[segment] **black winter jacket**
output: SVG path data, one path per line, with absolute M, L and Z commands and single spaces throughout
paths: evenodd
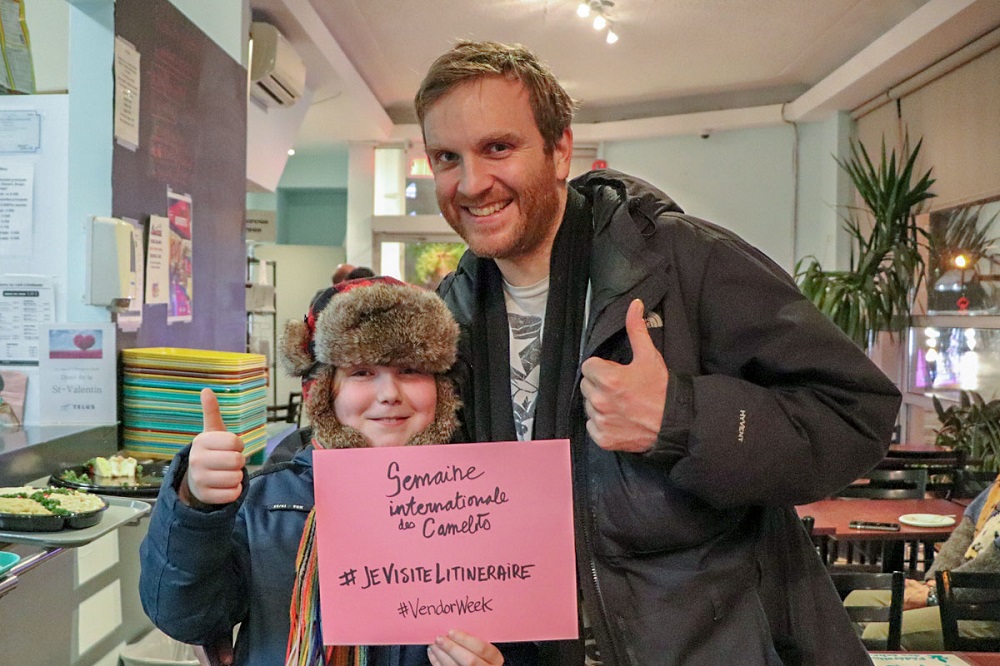
M 725 229 L 688 216 L 662 192 L 637 179 L 607 170 L 588 173 L 570 183 L 593 207 L 594 235 L 590 275 L 592 296 L 582 358 L 595 356 L 626 364 L 632 358 L 623 320 L 630 301 L 638 297 L 645 303 L 648 329 L 670 372 L 661 432 L 652 450 L 642 455 L 603 451 L 588 438 L 578 376 L 572 402 L 572 440 L 578 571 L 586 607 L 606 666 L 669 664 L 688 666 L 805 664 L 843 666 L 870 662 L 793 507 L 828 496 L 876 464 L 884 456 L 900 402 L 899 392 L 857 347 L 803 297 L 790 277 L 767 257 Z M 492 395 L 510 395 L 507 349 L 492 348 L 489 377 L 472 376 L 469 334 L 479 259 L 469 252 L 439 290 L 463 328 L 455 375 L 465 407 L 461 417 L 468 442 L 511 439 L 512 426 L 476 416 L 497 406 L 477 404 L 484 382 L 493 382 Z M 507 330 L 503 312 L 488 315 L 488 326 Z

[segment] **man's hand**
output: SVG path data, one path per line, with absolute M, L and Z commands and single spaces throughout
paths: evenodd
M 428 646 L 428 658 L 433 666 L 502 666 L 504 659 L 501 653 L 493 644 L 456 630 L 448 631 L 447 636 L 438 636 L 434 644 Z
M 928 595 L 931 588 L 928 584 L 910 579 L 906 579 L 904 591 L 904 611 L 919 608 L 927 607 Z
M 234 659 L 234 653 L 231 635 L 224 634 L 213 640 L 210 644 L 203 646 L 196 646 L 194 650 L 196 658 L 201 666 L 232 666 Z
M 180 492 L 181 500 L 190 504 L 186 491 L 198 501 L 204 504 L 225 504 L 233 502 L 240 497 L 242 490 L 244 459 L 243 452 L 244 446 L 239 436 L 226 431 L 216 396 L 210 389 L 206 388 L 201 391 L 201 403 L 203 411 L 203 431 L 194 438 L 190 452 L 188 470 Z
M 605 450 L 638 453 L 646 452 L 651 448 L 659 433 L 665 406 L 669 373 L 661 355 L 652 342 L 643 319 L 644 305 L 638 298 L 630 304 L 626 317 L 626 330 L 633 352 L 633 361 L 626 366 L 598 358 L 589 358 L 583 363 L 581 389 L 585 402 L 588 432 L 595 442 Z

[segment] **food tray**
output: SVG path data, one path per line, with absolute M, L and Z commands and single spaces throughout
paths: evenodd
M 138 463 L 143 466 L 143 473 L 133 485 L 110 484 L 98 483 L 105 477 L 93 476 L 86 465 L 79 465 L 67 467 L 58 471 L 48 479 L 48 485 L 65 487 L 85 491 L 104 496 L 109 495 L 123 497 L 148 498 L 153 499 L 157 496 L 162 480 L 170 461 L 160 460 L 142 460 Z M 61 478 L 67 471 L 71 471 L 78 475 L 85 473 L 92 477 L 89 483 L 71 481 Z
M 45 532 L 58 531 L 64 529 L 81 529 L 93 526 L 100 522 L 107 507 L 106 500 L 104 507 L 86 512 L 66 514 L 49 514 L 45 515 L 33 514 L 0 514 L 0 531 L 33 532 Z
M 91 542 L 115 529 L 148 513 L 152 507 L 149 503 L 134 499 L 114 497 L 102 497 L 108 505 L 100 522 L 95 525 L 81 529 L 69 529 L 52 532 L 24 532 L 0 530 L 0 542 L 30 544 L 45 547 L 78 547 Z

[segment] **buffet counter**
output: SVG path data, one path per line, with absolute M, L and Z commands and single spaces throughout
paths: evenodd
M 16 541 L 0 538 L 0 549 L 21 559 L 0 578 L 0 626 L 4 627 L 4 640 L 0 642 L 0 664 L 28 663 L 75 664 L 112 663 L 122 646 L 143 636 L 152 626 L 140 608 L 137 592 L 139 570 L 138 549 L 149 521 L 141 520 L 141 514 L 113 505 L 98 527 L 101 533 L 81 544 L 84 534 L 69 530 L 55 534 L 70 543 L 50 544 L 25 532 Z M 97 456 L 110 457 L 119 450 L 117 424 L 98 426 L 47 426 L 0 430 L 0 486 L 44 485 L 51 474 Z M 39 626 L 50 627 L 45 641 L 33 640 Z M 129 514 L 119 521 L 123 510 Z
M 77 464 L 96 456 L 113 456 L 118 450 L 117 424 L 97 426 L 89 425 L 31 426 L 13 429 L 0 428 L 0 486 L 18 486 L 51 474 L 68 466 Z

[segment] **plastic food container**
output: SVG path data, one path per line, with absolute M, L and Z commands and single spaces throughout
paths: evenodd
M 20 561 L 20 556 L 14 553 L 4 551 L 0 551 L 0 578 L 3 578 L 4 575 Z
M 61 530 L 65 528 L 82 529 L 98 524 L 108 506 L 106 502 L 103 507 L 93 511 L 63 515 L 44 515 L 0 513 L 0 530 L 20 532 L 52 532 Z

